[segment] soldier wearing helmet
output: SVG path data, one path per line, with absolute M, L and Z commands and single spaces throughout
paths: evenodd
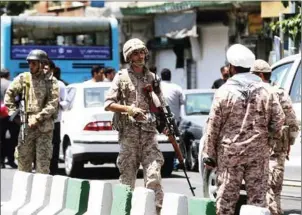
M 218 185 L 216 204 L 216 215 L 234 215 L 236 204 L 240 196 L 240 187 L 244 178 L 247 194 L 247 204 L 262 207 L 266 207 L 266 194 L 268 182 L 269 166 L 268 167 L 270 149 L 268 141 L 268 134 L 276 138 L 280 137 L 280 133 L 284 120 L 284 114 L 275 94 L 271 93 L 264 87 L 261 79 L 257 76 L 249 72 L 255 60 L 255 55 L 246 47 L 240 44 L 235 44 L 230 47 L 226 53 L 230 68 L 231 78 L 216 91 L 211 110 L 208 118 L 203 149 L 204 161 L 207 171 L 216 166 L 217 181 Z
M 128 41 L 124 44 L 123 53 L 125 61 L 129 63 L 129 67 L 118 72 L 113 79 L 111 87 L 106 97 L 105 104 L 105 110 L 115 112 L 115 116 L 113 121 L 113 125 L 119 132 L 119 141 L 121 148 L 117 161 L 117 163 L 120 173 L 120 183 L 129 185 L 134 189 L 137 172 L 141 163 L 144 170 L 145 186 L 155 191 L 157 209 L 159 213 L 162 204 L 163 194 L 161 183 L 161 167 L 164 162 L 163 156 L 159 149 L 158 143 L 156 137 L 157 133 L 156 124 L 156 120 L 150 109 L 150 101 L 144 90 L 148 85 L 153 84 L 155 77 L 153 73 L 149 71 L 145 64 L 148 57 L 148 51 L 144 43 L 140 40 L 135 38 Z M 161 91 L 156 93 L 162 105 L 166 105 L 165 104 Z
M 276 215 L 283 214 L 281 207 L 281 194 L 283 182 L 284 174 L 284 168 L 285 160 L 289 155 L 291 145 L 294 144 L 296 138 L 299 130 L 299 126 L 295 112 L 293 108 L 291 100 L 289 95 L 285 91 L 285 90 L 275 85 L 274 86 L 270 85 L 270 79 L 272 71 L 269 64 L 265 60 L 257 59 L 251 69 L 251 73 L 255 74 L 261 78 L 263 82 L 267 83 L 267 87 L 277 94 L 280 104 L 285 115 L 285 122 L 282 128 L 282 138 L 275 140 L 270 139 L 270 144 L 272 148 L 270 156 L 269 167 L 270 170 L 269 175 L 269 188 L 267 194 L 267 203 L 272 215 Z
M 24 125 L 21 126 L 22 132 L 24 132 L 24 140 L 22 140 L 20 131 L 18 147 L 16 149 L 19 171 L 32 172 L 32 164 L 35 160 L 36 166 L 36 172 L 41 173 L 48 174 L 50 162 L 52 155 L 52 139 L 54 124 L 53 116 L 57 113 L 59 98 L 58 100 L 59 93 L 57 80 L 52 76 L 50 76 L 44 72 L 45 66 L 48 62 L 48 54 L 42 50 L 32 50 L 28 55 L 26 59 L 28 62 L 30 72 L 26 72 L 22 73 L 13 80 L 6 92 L 4 102 L 7 107 L 10 116 L 14 116 L 19 106 L 15 101 L 16 96 L 20 98 L 20 102 L 24 102 L 25 106 L 26 117 Z M 16 116 L 15 121 L 20 121 Z

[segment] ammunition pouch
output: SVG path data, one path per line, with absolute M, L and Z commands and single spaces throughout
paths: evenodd
M 282 129 L 282 135 L 280 139 L 276 141 L 274 147 L 273 146 L 274 152 L 287 152 L 288 148 L 290 145 L 290 137 L 289 126 L 283 126 Z
M 123 127 L 127 124 L 128 119 L 128 115 L 127 113 L 123 113 L 115 112 L 112 119 L 112 128 L 117 131 L 122 131 Z

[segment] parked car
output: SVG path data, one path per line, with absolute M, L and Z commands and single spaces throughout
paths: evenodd
M 183 91 L 184 99 L 184 104 L 181 108 L 181 120 L 179 126 L 180 134 L 180 146 L 185 158 L 186 169 L 191 170 L 198 171 L 198 161 L 199 141 L 202 136 L 203 132 L 203 128 L 202 128 L 206 121 L 211 108 L 212 101 L 214 97 L 215 90 L 209 89 L 191 89 Z
M 90 162 L 92 164 L 97 165 L 107 163 L 115 163 L 120 149 L 118 142 L 118 132 L 112 129 L 111 121 L 113 116 L 113 113 L 104 110 L 104 102 L 106 94 L 109 89 L 111 83 L 105 82 L 100 83 L 89 83 L 71 84 L 67 86 L 67 94 L 68 108 L 62 113 L 61 130 L 61 135 L 60 158 L 64 160 L 65 164 L 65 171 L 68 176 L 78 176 L 86 163 Z M 158 140 L 160 149 L 163 153 L 165 160 L 162 170 L 162 174 L 165 176 L 169 176 L 173 170 L 174 152 L 173 148 L 167 137 L 164 135 L 158 135 Z
M 285 89 L 289 94 L 293 103 L 294 108 L 300 125 L 301 125 L 301 74 L 302 70 L 301 65 L 301 54 L 297 54 L 285 58 L 277 62 L 271 66 L 272 70 L 272 74 L 271 81 L 277 83 L 281 87 Z M 285 161 L 285 167 L 284 184 L 290 183 L 294 183 L 299 186 L 301 186 L 301 128 L 299 134 L 296 139 L 295 143 L 291 148 L 290 159 Z M 217 189 L 216 174 L 215 170 L 211 170 L 205 169 L 202 160 L 202 150 L 204 141 L 204 137 L 200 139 L 199 155 L 198 153 L 199 163 L 199 171 L 203 180 L 203 191 L 204 197 L 209 197 L 214 200 L 216 196 Z M 244 186 L 241 187 L 244 189 Z M 300 195 L 301 198 L 301 192 Z

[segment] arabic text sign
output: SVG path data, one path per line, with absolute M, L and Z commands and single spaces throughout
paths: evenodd
M 71 59 L 78 60 L 90 60 L 94 59 L 101 60 L 110 60 L 111 58 L 111 51 L 110 47 L 106 46 L 93 46 L 95 47 L 87 46 L 79 46 L 75 47 L 69 46 L 35 46 L 33 45 L 29 46 L 13 45 L 11 51 L 11 58 L 14 59 L 25 59 L 31 50 L 36 49 L 40 49 L 45 51 L 51 59 L 66 59 L 73 60 Z

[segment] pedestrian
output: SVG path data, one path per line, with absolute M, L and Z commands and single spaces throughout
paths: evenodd
M 161 182 L 161 168 L 164 162 L 163 154 L 159 149 L 157 138 L 156 120 L 154 115 L 149 113 L 150 105 L 149 97 L 145 94 L 143 89 L 154 82 L 155 75 L 148 70 L 145 64 L 148 57 L 148 50 L 145 45 L 141 40 L 135 38 L 127 41 L 123 47 L 123 53 L 125 61 L 129 63 L 129 68 L 120 71 L 116 74 L 105 100 L 105 110 L 116 112 L 115 114 L 120 115 L 119 120 L 114 121 L 114 126 L 119 132 L 120 152 L 118 156 L 117 163 L 120 173 L 120 182 L 130 186 L 134 190 L 137 172 L 141 163 L 142 164 L 144 173 L 144 184 L 146 188 L 154 190 L 155 194 L 157 210 L 158 214 L 162 206 L 163 192 Z M 166 105 L 165 104 L 161 91 L 158 95 L 162 105 Z
M 112 82 L 115 76 L 115 69 L 111 67 L 108 67 L 104 69 L 104 75 L 105 77 L 104 82 Z
M 270 141 L 272 148 L 270 156 L 269 167 L 270 171 L 269 178 L 269 188 L 267 194 L 267 203 L 272 215 L 278 215 L 283 214 L 281 207 L 281 193 L 283 184 L 285 159 L 289 154 L 291 145 L 293 145 L 298 134 L 299 130 L 299 126 L 295 112 L 293 108 L 291 100 L 288 94 L 283 89 L 278 86 L 271 86 L 270 81 L 271 73 L 272 71 L 269 64 L 265 60 L 257 59 L 251 69 L 252 73 L 258 76 L 271 88 L 273 92 L 277 93 L 279 100 L 281 106 L 285 115 L 285 122 L 282 128 L 282 136 L 279 140 L 275 140 Z
M 85 83 L 91 83 L 102 82 L 104 79 L 104 68 L 100 66 L 93 66 L 91 70 L 91 74 L 92 78 L 91 79 L 84 82 Z
M 176 84 L 171 82 L 171 72 L 169 69 L 165 68 L 161 71 L 161 79 L 162 79 L 161 83 L 161 87 L 163 95 L 165 100 L 169 106 L 174 116 L 175 121 L 176 119 L 177 124 L 179 124 L 180 120 L 180 109 L 182 104 L 183 106 L 184 102 L 183 95 L 183 91 L 181 87 L 180 86 Z
M 17 165 L 14 160 L 14 151 L 17 144 L 16 143 L 16 136 L 18 133 L 18 127 L 14 122 L 10 122 L 9 118 L 8 113 L 0 117 L 1 129 L 1 133 L 0 131 L 1 137 L 1 168 L 6 168 L 5 164 L 9 165 L 11 168 L 16 169 Z M 1 102 L 2 108 L 8 109 L 6 108 L 4 104 L 4 97 L 5 93 L 11 82 L 10 79 L 10 74 L 9 70 L 5 69 L 2 69 L 0 73 L 1 82 L 0 87 L 1 85 Z M 5 158 L 7 158 L 7 163 L 5 163 Z
M 221 78 L 218 79 L 214 81 L 213 86 L 212 84 L 212 89 L 217 89 L 223 85 L 228 79 L 230 75 L 229 72 L 229 70 L 227 66 L 222 66 L 220 69 L 221 74 Z
M 61 140 L 60 131 L 61 133 L 61 121 L 62 111 L 65 110 L 68 104 L 66 100 L 66 88 L 65 84 L 61 81 L 61 71 L 59 67 L 55 66 L 50 68 L 50 70 L 53 74 L 54 77 L 58 80 L 59 90 L 59 107 L 58 114 L 54 122 L 53 138 L 52 139 L 53 150 L 52 157 L 50 165 L 50 174 L 53 175 L 57 174 L 58 172 L 59 153 Z
M 210 169 L 217 166 L 217 180 L 218 188 L 216 202 L 216 215 L 233 215 L 235 211 L 235 207 L 240 195 L 240 188 L 244 178 L 247 194 L 247 204 L 262 207 L 266 207 L 266 192 L 268 188 L 269 160 L 270 147 L 268 141 L 269 137 L 279 138 L 281 135 L 281 129 L 285 119 L 282 109 L 275 94 L 270 92 L 259 77 L 249 72 L 255 60 L 255 55 L 247 48 L 240 44 L 235 44 L 230 47 L 227 52 L 227 58 L 230 64 L 230 73 L 232 77 L 216 91 L 211 110 L 208 119 L 203 150 L 203 160 L 205 167 Z
M 170 109 L 174 116 L 177 126 L 179 125 L 181 119 L 180 115 L 180 111 L 181 105 L 185 104 L 184 103 L 183 95 L 183 91 L 181 87 L 180 86 L 176 84 L 171 82 L 172 75 L 170 70 L 166 68 L 164 68 L 161 72 L 161 87 L 164 98 L 168 105 L 169 105 Z M 185 163 L 192 164 L 192 160 L 190 155 L 186 154 L 192 151 L 188 149 L 192 146 L 190 145 L 186 145 L 184 141 L 180 141 L 180 148 L 182 149 L 182 153 L 184 154 L 186 161 Z M 175 156 L 174 163 L 174 168 L 176 171 L 179 167 L 178 159 Z M 189 168 L 190 170 L 191 168 L 191 164 Z
M 28 172 L 32 172 L 32 163 L 36 160 L 36 172 L 39 173 L 48 174 L 50 162 L 52 155 L 52 138 L 54 126 L 54 122 L 53 115 L 57 112 L 59 92 L 57 80 L 44 72 L 44 68 L 48 61 L 48 57 L 45 51 L 35 49 L 31 51 L 28 55 L 26 59 L 29 65 L 30 72 L 24 72 L 17 76 L 12 82 L 6 92 L 4 100 L 5 104 L 8 108 L 9 115 L 12 116 L 14 114 L 18 107 L 15 103 L 15 98 L 17 95 L 21 95 L 21 100 L 25 102 L 25 109 L 27 117 L 25 120 L 25 124 L 20 128 L 24 130 L 20 132 L 17 150 L 18 170 Z M 25 135 L 24 141 L 22 141 L 22 135 L 23 131 Z

